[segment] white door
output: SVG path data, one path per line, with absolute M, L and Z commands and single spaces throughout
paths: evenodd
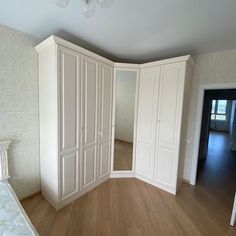
M 81 90 L 81 103 L 82 109 L 81 116 L 82 142 L 81 165 L 81 189 L 87 188 L 95 182 L 97 177 L 97 172 L 96 174 L 97 166 L 97 140 L 98 132 L 97 134 L 98 118 L 98 85 L 99 67 L 99 63 L 95 60 L 89 57 L 83 56 L 82 59 L 82 76 L 81 83 L 82 81 Z
M 157 109 L 159 88 L 160 74 L 160 67 L 156 67 L 154 68 L 146 68 L 141 70 L 140 79 L 139 98 L 138 117 L 137 140 L 136 173 L 150 179 L 153 179 L 154 169 L 155 140 L 156 134 L 156 127 Z
M 59 72 L 58 70 L 60 81 L 59 80 L 60 94 L 60 99 L 59 97 L 60 105 L 60 114 L 59 118 L 60 122 L 60 173 L 61 178 L 60 183 L 60 196 L 62 200 L 70 196 L 79 191 L 79 161 L 78 157 L 79 147 L 79 136 L 78 132 L 79 118 L 79 107 L 80 109 L 79 99 L 80 83 L 79 85 L 80 65 L 80 54 L 71 50 L 59 46 L 58 64 Z
M 108 175 L 110 172 L 111 150 L 111 146 L 112 138 L 111 139 L 112 131 L 112 107 L 113 73 L 113 68 L 110 66 L 104 64 L 100 64 L 99 88 L 99 114 L 98 137 L 98 167 L 99 165 L 98 172 L 98 177 L 101 178 Z
M 173 63 L 161 67 L 161 77 L 160 88 L 159 105 L 157 133 L 156 152 L 155 175 L 155 180 L 164 185 L 175 188 L 177 175 L 178 156 L 180 133 L 181 122 L 182 112 L 183 92 L 184 88 L 184 63 Z

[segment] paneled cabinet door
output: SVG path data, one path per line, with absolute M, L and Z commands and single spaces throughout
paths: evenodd
M 79 182 L 78 169 L 79 165 L 78 161 L 79 139 L 78 131 L 79 119 L 79 93 L 80 87 L 79 83 L 80 79 L 80 54 L 68 49 L 59 46 L 58 63 L 59 84 L 60 90 L 60 114 L 59 118 L 60 122 L 60 169 L 61 175 L 60 195 L 62 200 L 70 196 L 79 191 Z
M 81 90 L 81 105 L 82 109 L 81 116 L 82 116 L 81 121 L 82 138 L 81 139 L 82 143 L 81 164 L 81 190 L 86 188 L 92 185 L 96 181 L 97 177 L 97 149 L 98 113 L 98 85 L 99 69 L 99 65 L 98 61 L 88 57 L 84 56 L 82 58 L 82 76 L 81 83 L 82 81 Z
M 170 187 L 174 186 L 175 179 L 177 175 L 178 151 L 181 121 L 182 111 L 183 94 L 184 86 L 184 63 L 175 63 L 171 64 L 162 66 L 161 73 L 160 93 L 159 100 L 158 124 L 157 131 L 157 144 L 155 170 L 155 180 Z
M 113 73 L 113 67 L 103 64 L 100 65 L 99 90 L 99 114 L 98 137 L 98 167 L 99 165 L 98 172 L 98 177 L 101 178 L 109 174 L 110 172 L 111 149 L 112 115 L 112 107 Z
M 149 179 L 153 179 L 154 167 L 155 140 L 156 134 L 156 127 L 157 109 L 159 88 L 160 72 L 160 67 L 156 67 L 154 68 L 146 68 L 141 70 L 140 80 L 139 97 L 138 119 L 137 142 L 136 172 L 141 175 Z

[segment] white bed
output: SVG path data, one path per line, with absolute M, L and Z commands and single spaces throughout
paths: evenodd
M 10 141 L 0 141 L 0 236 L 38 236 L 38 234 L 34 228 L 25 212 L 20 203 L 16 195 L 7 180 L 9 177 L 8 171 L 7 150 L 10 144 Z

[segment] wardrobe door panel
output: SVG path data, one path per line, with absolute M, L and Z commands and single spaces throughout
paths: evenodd
M 83 157 L 83 185 L 82 183 L 83 188 L 85 188 L 96 181 L 96 148 L 94 147 L 89 147 L 84 150 Z
M 157 150 L 157 154 L 156 154 L 158 158 L 157 157 L 156 165 L 155 180 L 161 183 L 162 184 L 169 186 L 172 186 L 173 182 L 173 178 L 174 162 L 174 156 L 175 152 L 171 150 L 162 148 L 160 148 Z
M 59 74 L 60 72 L 60 88 L 61 92 L 60 101 L 60 113 L 61 135 L 61 151 L 63 152 L 73 150 L 78 148 L 78 137 L 77 133 L 78 127 L 78 115 L 77 117 L 78 111 L 79 81 L 79 77 L 80 69 L 79 71 L 80 58 L 79 54 L 71 50 L 60 47 L 60 57 L 59 61 L 60 65 L 59 67 L 60 69 Z
M 98 83 L 98 63 L 88 58 L 84 58 L 84 63 L 83 86 L 82 90 L 83 96 L 82 95 L 83 103 L 83 114 L 84 112 L 83 119 L 84 135 L 83 139 L 84 145 L 90 145 L 94 143 L 96 143 L 97 137 L 97 115 Z
M 82 95 L 81 99 L 82 103 L 82 113 L 81 111 L 82 118 L 82 122 L 81 126 L 82 132 L 82 159 L 81 164 L 82 184 L 81 188 L 83 189 L 89 186 L 96 181 L 97 156 L 97 122 L 98 118 L 97 114 L 98 104 L 98 79 L 99 65 L 97 61 L 88 57 L 84 56 L 82 58 L 82 89 L 81 93 Z
M 101 178 L 110 173 L 111 148 L 112 122 L 112 108 L 113 74 L 113 68 L 107 65 L 101 63 L 100 68 L 99 91 L 99 120 L 98 135 L 99 133 L 98 141 L 99 157 L 98 155 L 99 167 L 99 178 Z
M 107 142 L 101 143 L 99 147 L 100 148 L 99 157 L 99 176 L 100 178 L 105 176 L 109 174 L 110 172 L 110 166 L 111 142 L 109 141 Z
M 155 181 L 164 185 L 168 187 L 172 188 L 172 192 L 176 190 L 177 173 L 178 158 L 180 136 L 180 132 L 182 112 L 183 95 L 184 87 L 184 63 L 180 62 L 181 63 L 175 63 L 162 66 L 161 72 L 161 76 L 158 119 L 157 136 L 155 161 Z
M 78 192 L 78 168 L 77 170 L 78 164 L 78 155 L 77 153 L 73 153 L 61 157 L 62 161 L 61 166 L 62 169 L 61 174 L 61 181 L 62 185 L 61 192 L 61 198 L 62 200 L 68 197 L 77 192 Z
M 140 82 L 139 95 L 138 122 L 137 141 L 137 147 L 136 168 L 136 172 L 148 178 L 153 178 L 154 155 L 155 149 L 156 128 L 157 108 L 159 88 L 160 67 L 153 68 L 146 68 L 141 70 Z
M 159 122 L 158 135 L 158 144 L 165 147 L 174 148 L 178 145 L 177 141 L 179 131 L 178 130 L 180 124 L 179 115 L 181 114 L 180 105 L 182 101 L 183 81 L 183 63 L 177 63 L 175 64 L 171 64 L 162 66 L 161 75 L 160 91 L 159 108 L 159 114 L 158 118 Z
M 59 88 L 60 92 L 59 103 L 60 107 L 59 109 L 60 133 L 60 155 L 59 160 L 60 172 L 60 197 L 62 201 L 79 191 L 79 162 L 78 158 L 79 144 L 79 132 L 78 128 L 79 120 L 79 116 L 78 116 L 80 107 L 79 103 L 80 83 L 79 85 L 80 75 L 80 54 L 72 50 L 62 47 L 58 47 L 58 64 Z
M 112 67 L 107 66 L 103 64 L 102 63 L 101 67 L 101 71 L 100 75 L 101 75 L 99 83 L 100 84 L 99 89 L 99 132 L 101 132 L 102 136 L 101 135 L 101 140 L 111 139 L 111 133 L 112 113 L 112 102 L 113 76 L 113 72 Z
M 137 173 L 142 175 L 148 178 L 152 178 L 153 169 L 152 171 L 153 165 L 154 151 L 153 146 L 154 145 L 143 142 L 138 142 L 137 149 L 138 156 L 137 157 L 137 163 L 136 167 Z
M 157 101 L 156 96 L 156 87 L 157 82 L 156 75 L 156 70 L 152 70 L 148 69 L 141 72 L 140 90 L 139 109 L 139 121 L 138 125 L 139 131 L 139 138 L 148 142 L 153 142 L 154 138 L 154 134 L 155 130 L 153 130 L 153 127 L 155 127 L 156 105 Z

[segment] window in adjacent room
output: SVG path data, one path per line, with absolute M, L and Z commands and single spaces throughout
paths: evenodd
M 211 120 L 215 120 L 224 121 L 226 120 L 227 102 L 227 100 L 212 100 L 212 105 L 211 116 Z

